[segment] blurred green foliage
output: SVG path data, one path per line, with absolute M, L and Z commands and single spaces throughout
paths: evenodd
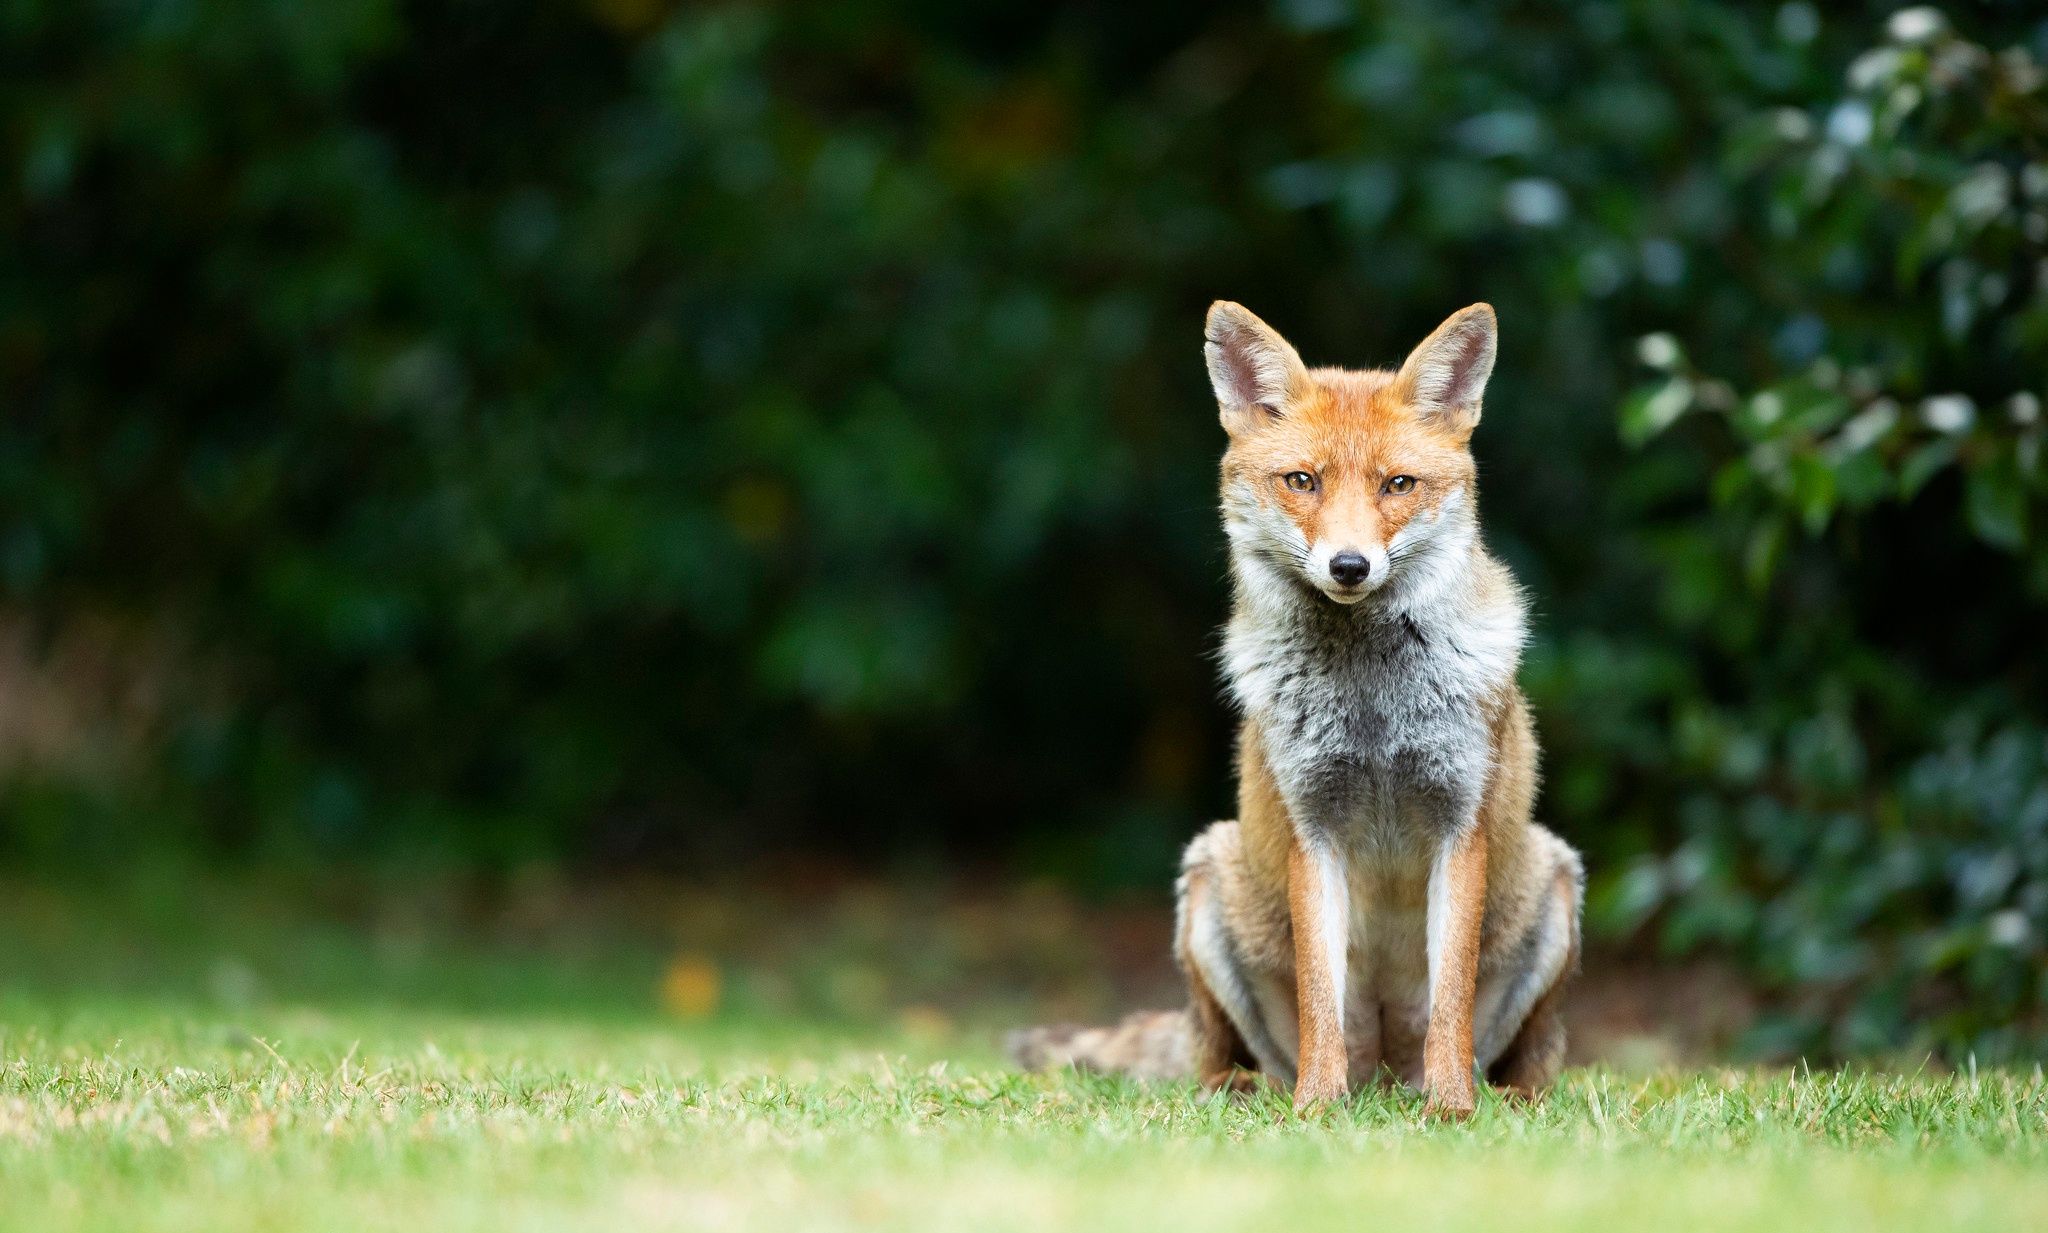
M 1200 312 L 1217 296 L 1246 301 L 1321 363 L 1389 363 L 1453 308 L 1490 299 L 1505 332 L 1480 450 L 1491 537 L 1535 595 L 1539 631 L 1526 674 L 1549 752 L 1545 816 L 1592 855 L 1596 926 L 1674 947 L 1729 946 L 1787 994 L 1762 1046 L 1842 1053 L 1923 1042 L 2011 1055 L 2047 1038 L 2048 804 L 2040 630 L 2048 588 L 2040 480 L 2047 25 L 2019 2 L 1930 11 L 1795 3 L 1181 4 L 383 0 L 13 0 L 0 27 L 0 586 L 47 631 L 84 612 L 171 632 L 197 681 L 163 709 L 148 772 L 116 788 L 11 777 L 4 840 L 15 860 L 89 863 L 147 844 L 261 859 L 707 865 L 789 847 L 1018 862 L 1088 881 L 1163 886 L 1179 839 L 1228 808 L 1228 730 L 1207 655 L 1227 603 L 1211 487 L 1220 439 L 1198 361 Z
M 1669 334 L 1643 338 L 1640 357 L 1661 374 L 1625 402 L 1624 434 L 1714 464 L 1705 505 L 1658 527 L 1667 628 L 1686 632 L 1689 670 L 1672 696 L 1672 766 L 1689 783 L 1678 812 L 1686 838 L 1672 855 L 1642 858 L 1611 890 L 1612 923 L 1629 928 L 1668 903 L 1667 935 L 1673 943 L 1730 942 L 1746 949 L 1771 979 L 1803 992 L 1775 1031 L 1793 1048 L 1824 1034 L 1830 1052 L 1856 1053 L 1907 1037 L 1916 1018 L 1938 1037 L 2002 1056 L 2040 1047 L 2044 1034 L 2041 936 L 2048 931 L 2048 733 L 2042 726 L 2044 616 L 2048 611 L 2048 477 L 2041 460 L 2043 360 L 2048 324 L 2048 75 L 2024 47 L 1993 51 L 1958 34 L 1938 11 L 1914 8 L 1891 17 L 1883 41 L 1851 62 L 1840 97 L 1824 109 L 1759 114 L 1728 137 L 1729 173 L 1761 192 L 1756 230 L 1789 297 L 1805 307 L 1779 335 L 1780 363 L 1751 394 L 1699 370 Z

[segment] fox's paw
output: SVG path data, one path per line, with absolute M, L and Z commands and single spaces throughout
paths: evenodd
M 1271 1080 L 1262 1073 L 1234 1066 L 1226 1070 L 1203 1076 L 1200 1081 L 1204 1100 L 1243 1098 L 1271 1085 Z
M 1341 1103 L 1346 1097 L 1346 1089 L 1341 1082 L 1318 1082 L 1305 1079 L 1298 1082 L 1295 1088 L 1293 1105 L 1296 1114 L 1306 1116 L 1322 1112 L 1332 1105 Z
M 1451 1085 L 1431 1086 L 1427 1092 L 1424 1109 L 1424 1117 L 1433 1121 L 1464 1121 L 1472 1115 L 1476 1107 L 1475 1092 L 1469 1081 L 1459 1091 Z

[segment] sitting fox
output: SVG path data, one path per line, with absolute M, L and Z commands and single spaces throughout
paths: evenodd
M 1064 1064 L 1158 1076 L 1194 1075 L 1209 1089 L 1248 1082 L 1250 1070 L 1293 1084 L 1296 1109 L 1343 1097 L 1350 1083 L 1390 1075 L 1422 1087 L 1433 1115 L 1463 1117 L 1475 1107 L 1474 1064 L 1494 1083 L 1530 1096 L 1554 1079 L 1564 1056 L 1560 993 L 1577 964 L 1583 875 L 1578 853 L 1531 818 L 1538 754 L 1527 705 L 1515 679 L 1526 630 L 1523 597 L 1508 571 L 1480 542 L 1471 439 L 1496 354 L 1496 314 L 1474 304 L 1449 318 L 1393 372 L 1306 368 L 1291 345 L 1243 306 L 1219 301 L 1208 313 L 1205 354 L 1228 440 L 1220 491 L 1236 596 L 1222 656 L 1230 692 L 1241 711 L 1238 820 L 1215 823 L 1188 845 L 1179 882 L 1175 950 L 1191 995 L 1187 1011 L 1136 1014 L 1114 1029 L 1043 1028 L 1014 1034 L 1011 1051 L 1028 1068 Z

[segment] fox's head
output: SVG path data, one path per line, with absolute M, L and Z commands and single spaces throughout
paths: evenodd
M 1308 585 L 1338 604 L 1355 604 L 1397 580 L 1424 572 L 1476 537 L 1475 467 L 1469 447 L 1496 352 L 1496 317 L 1490 305 L 1476 304 L 1454 314 L 1410 354 L 1398 372 L 1307 368 L 1289 343 L 1248 309 L 1221 300 L 1208 311 L 1205 354 L 1229 444 L 1222 465 L 1222 506 L 1234 552 Z

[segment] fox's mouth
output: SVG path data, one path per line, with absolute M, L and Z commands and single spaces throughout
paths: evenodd
M 1347 606 L 1362 602 L 1376 587 L 1365 582 L 1347 585 L 1330 582 L 1317 582 L 1316 587 L 1325 597 L 1338 604 Z
M 1346 606 L 1357 604 L 1379 589 L 1386 582 L 1391 562 L 1387 553 L 1381 549 L 1341 547 L 1334 551 L 1320 550 L 1310 552 L 1302 563 L 1305 579 L 1332 602 Z

